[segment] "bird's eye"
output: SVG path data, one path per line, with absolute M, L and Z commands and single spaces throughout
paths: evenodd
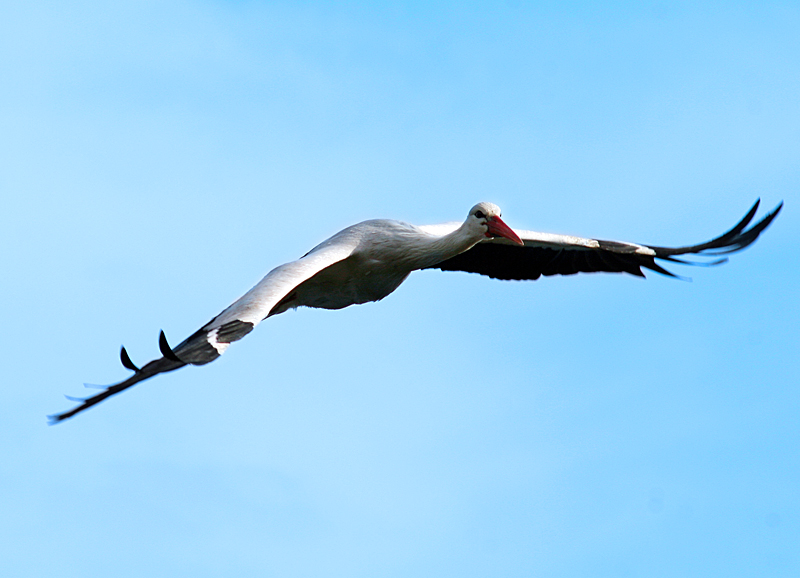
M 479 219 L 484 219 L 486 216 L 482 211 L 478 210 L 474 213 L 474 216 Z

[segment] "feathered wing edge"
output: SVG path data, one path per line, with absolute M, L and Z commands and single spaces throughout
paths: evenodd
M 350 255 L 355 247 L 355 243 L 346 241 L 337 245 L 320 245 L 298 260 L 278 267 L 266 275 L 258 284 L 196 332 L 173 349 L 169 344 L 162 330 L 159 337 L 159 346 L 162 357 L 152 361 L 140 368 L 131 360 L 124 346 L 120 351 L 120 359 L 123 366 L 134 372 L 128 379 L 104 388 L 101 392 L 87 398 L 65 397 L 72 401 L 80 402 L 78 406 L 65 412 L 48 416 L 49 425 L 53 425 L 69 418 L 140 382 L 162 373 L 173 371 L 187 365 L 203 365 L 216 359 L 226 350 L 229 344 L 244 337 L 264 318 L 278 312 L 283 300 L 291 295 L 296 287 L 318 272 Z
M 66 396 L 68 400 L 80 402 L 80 404 L 68 411 L 48 416 L 49 425 L 53 425 L 69 418 L 140 382 L 159 374 L 175 370 L 188 364 L 163 357 L 148 363 L 127 379 L 119 383 L 109 386 L 99 393 L 84 399 Z M 124 346 L 121 350 L 122 363 L 129 369 L 133 369 L 126 364 L 127 353 Z
M 657 258 L 684 264 L 693 263 L 673 258 L 674 255 L 693 254 L 720 255 L 734 252 L 744 249 L 755 241 L 762 231 L 766 229 L 782 209 L 783 202 L 779 203 L 775 208 L 749 229 L 744 230 L 752 220 L 760 204 L 760 199 L 758 199 L 742 220 L 726 233 L 707 242 L 695 245 L 674 248 L 650 246 L 655 252 Z
M 670 277 L 683 278 L 659 265 L 655 260 L 659 259 L 682 265 L 700 266 L 707 267 L 724 263 L 728 261 L 727 254 L 737 252 L 750 246 L 772 222 L 783 207 L 783 200 L 769 213 L 747 230 L 761 203 L 761 199 L 757 199 L 745 216 L 732 228 L 718 237 L 696 245 L 688 245 L 681 247 L 658 247 L 651 245 L 644 246 L 654 254 L 644 255 L 635 250 L 635 258 L 630 261 L 633 266 L 643 267 Z M 698 257 L 714 258 L 710 261 L 679 259 L 674 255 L 694 255 Z M 607 245 L 614 243 L 607 241 L 598 241 L 602 249 L 615 250 Z
M 749 211 L 735 226 L 725 233 L 709 241 L 699 244 L 672 248 L 668 247 L 648 246 L 655 254 L 651 262 L 643 263 L 642 266 L 665 275 L 676 277 L 678 276 L 657 264 L 654 259 L 658 259 L 683 265 L 698 266 L 710 266 L 717 265 L 727 262 L 728 258 L 724 256 L 744 249 L 751 245 L 770 224 L 779 213 L 784 205 L 782 201 L 770 212 L 748 229 L 746 228 L 751 222 L 760 204 L 759 198 Z M 675 258 L 676 255 L 695 255 L 701 257 L 717 257 L 710 261 L 699 261 Z

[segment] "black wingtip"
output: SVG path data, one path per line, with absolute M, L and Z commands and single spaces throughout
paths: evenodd
M 759 198 L 744 217 L 731 229 L 725 233 L 707 242 L 694 245 L 673 248 L 650 246 L 657 253 L 655 258 L 678 261 L 672 258 L 677 255 L 693 254 L 707 256 L 717 256 L 740 251 L 753 243 L 770 224 L 782 209 L 783 205 L 783 200 L 774 209 L 748 229 L 747 228 L 755 215 L 760 205 Z
M 48 426 L 52 426 L 61 423 L 65 421 L 74 415 L 75 411 L 70 411 L 64 412 L 58 414 L 54 414 L 46 416 L 48 421 Z
M 161 330 L 159 338 L 159 347 L 162 354 L 166 359 L 177 362 L 182 362 L 178 357 L 173 351 L 169 345 L 167 339 L 163 330 Z
M 121 362 L 124 367 L 137 373 L 142 370 L 135 365 L 130 358 L 124 346 L 121 347 L 120 356 Z
M 666 269 L 662 267 L 654 261 L 646 265 L 647 268 L 660 274 L 682 281 L 691 282 L 693 278 L 680 275 Z
M 784 205 L 784 201 L 782 199 L 779 204 L 768 214 L 767 218 L 771 220 L 775 218 L 780 212 L 782 209 Z

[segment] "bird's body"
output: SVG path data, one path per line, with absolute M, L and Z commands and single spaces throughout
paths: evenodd
M 542 275 L 567 275 L 579 272 L 624 272 L 643 277 L 642 267 L 668 275 L 673 275 L 656 263 L 655 258 L 690 265 L 674 256 L 688 254 L 715 256 L 740 250 L 752 243 L 778 213 L 780 206 L 750 228 L 746 229 L 758 208 L 758 202 L 738 225 L 725 234 L 707 243 L 677 248 L 652 247 L 633 243 L 600 240 L 527 231 L 513 231 L 500 218 L 500 208 L 490 203 L 480 203 L 471 209 L 465 222 L 428 226 L 417 226 L 394 220 L 369 220 L 346 228 L 315 247 L 298 260 L 276 267 L 249 291 L 174 349 L 169 346 L 162 331 L 159 342 L 163 356 L 140 368 L 133 364 L 124 348 L 120 351 L 123 365 L 136 372 L 126 380 L 84 400 L 75 409 L 50 417 L 53 423 L 66 419 L 143 380 L 188 365 L 203 365 L 217 358 L 234 342 L 242 338 L 267 317 L 301 306 L 329 309 L 337 309 L 382 299 L 394 291 L 413 270 L 430 268 L 475 272 L 499 279 L 536 279 Z M 719 259 L 707 264 L 716 264 L 726 259 Z
M 348 227 L 316 247 L 305 256 L 290 265 L 301 264 L 305 260 L 324 255 L 333 248 L 336 252 L 348 252 L 347 256 L 318 272 L 297 287 L 296 298 L 283 304 L 281 309 L 273 313 L 279 313 L 288 308 L 302 306 L 330 309 L 338 309 L 351 305 L 380 300 L 395 290 L 405 279 L 411 271 L 422 267 L 438 254 L 453 256 L 455 249 L 439 248 L 436 243 L 441 243 L 441 238 L 424 232 L 413 225 L 394 220 L 370 220 Z

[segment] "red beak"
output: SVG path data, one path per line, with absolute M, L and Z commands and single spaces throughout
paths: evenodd
M 502 237 L 510 240 L 520 245 L 525 245 L 516 233 L 497 216 L 492 216 L 487 221 L 488 230 L 486 234 L 489 237 Z

